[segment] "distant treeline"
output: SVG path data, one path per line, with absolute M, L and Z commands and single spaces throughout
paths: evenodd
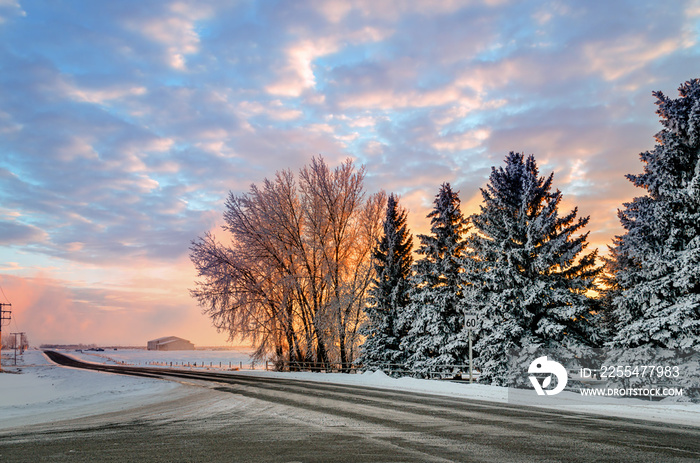
M 101 348 L 104 349 L 145 349 L 145 346 L 100 346 L 96 344 L 41 344 L 39 349 L 51 349 L 74 350 L 84 350 Z

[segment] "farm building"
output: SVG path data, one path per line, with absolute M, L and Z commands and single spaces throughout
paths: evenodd
M 149 341 L 148 340 L 147 347 L 148 350 L 164 350 L 168 351 L 177 350 L 194 350 L 194 345 L 189 341 L 178 337 L 172 336 L 168 336 Z

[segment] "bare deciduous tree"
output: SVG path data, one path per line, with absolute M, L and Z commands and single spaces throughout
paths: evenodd
M 358 332 L 366 293 L 372 280 L 371 251 L 381 231 L 381 222 L 386 196 L 383 192 L 366 197 L 363 186 L 365 168 L 356 169 L 350 159 L 331 171 L 322 158 L 314 158 L 310 165 L 301 169 L 298 181 L 290 170 L 277 172 L 273 181 L 265 179 L 261 187 L 252 184 L 249 192 L 241 195 L 230 194 L 226 203 L 224 230 L 230 233 L 231 245 L 223 245 L 208 233 L 192 242 L 190 257 L 201 278 L 191 292 L 218 329 L 228 332 L 232 338 L 239 336 L 254 342 L 257 358 L 273 353 L 277 358 L 293 361 L 336 362 L 347 368 L 355 358 L 360 340 Z

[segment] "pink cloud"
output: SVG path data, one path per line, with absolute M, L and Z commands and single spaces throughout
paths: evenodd
M 657 41 L 648 36 L 638 33 L 620 37 L 613 41 L 609 40 L 589 43 L 585 45 L 583 51 L 590 64 L 590 71 L 601 74 L 605 80 L 614 81 L 626 76 L 633 72 L 643 68 L 660 57 L 667 56 L 679 50 L 693 46 L 696 42 L 680 37 L 671 37 L 663 40 Z

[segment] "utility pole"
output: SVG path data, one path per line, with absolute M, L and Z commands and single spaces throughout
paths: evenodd
M 1 360 L 2 338 L 2 326 L 6 319 L 9 322 L 11 318 L 11 310 L 4 310 L 5 307 L 11 307 L 11 303 L 0 303 L 0 358 Z M 2 365 L 0 359 L 0 372 L 2 372 Z
M 14 345 L 14 366 L 18 365 L 17 364 L 17 360 L 18 338 L 19 335 L 19 344 L 20 354 L 24 353 L 23 352 L 23 344 L 26 332 L 18 332 L 16 333 L 10 333 L 10 334 L 15 337 L 13 347 Z

